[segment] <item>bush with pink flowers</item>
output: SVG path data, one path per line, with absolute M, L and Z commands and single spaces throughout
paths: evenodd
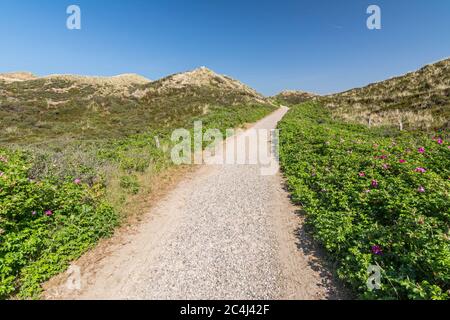
M 104 187 L 99 184 L 91 186 L 69 178 L 65 181 L 54 179 L 34 180 L 29 178 L 29 173 L 32 163 L 26 154 L 19 152 L 13 152 L 0 148 L 0 171 L 4 174 L 0 175 L 0 298 L 5 298 L 13 294 L 19 297 L 35 297 L 41 291 L 40 284 L 53 275 L 64 270 L 70 262 L 76 258 L 99 239 L 110 234 L 117 221 L 117 214 L 103 199 Z
M 295 202 L 302 206 L 314 236 L 328 251 L 337 264 L 337 274 L 363 298 L 396 299 L 449 299 L 450 279 L 450 156 L 449 140 L 444 132 L 429 135 L 421 132 L 407 133 L 384 128 L 370 129 L 361 125 L 345 123 L 332 119 L 327 110 L 315 103 L 307 103 L 292 108 L 280 125 L 280 158 L 288 186 Z M 379 265 L 382 270 L 382 286 L 380 290 L 370 290 L 367 284 L 368 277 L 367 270 L 370 265 Z

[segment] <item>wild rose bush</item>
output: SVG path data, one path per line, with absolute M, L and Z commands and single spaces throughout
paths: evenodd
M 369 129 L 364 126 L 344 123 L 331 119 L 326 109 L 317 104 L 308 103 L 292 108 L 280 125 L 280 160 L 294 201 L 302 205 L 315 237 L 338 263 L 338 275 L 355 290 L 361 298 L 398 299 L 448 299 L 450 287 L 450 143 L 442 132 L 431 136 L 421 133 L 404 133 L 382 129 Z M 367 284 L 368 277 L 367 270 L 370 265 L 380 266 L 382 287 L 378 290 L 369 290 Z
M 9 151 L 0 148 L 0 298 L 5 298 L 13 294 L 19 297 L 36 297 L 41 290 L 40 284 L 54 275 L 64 270 L 70 261 L 75 259 L 100 238 L 110 234 L 117 220 L 117 216 L 114 210 L 107 204 L 103 200 L 104 187 L 100 184 L 90 186 L 77 177 L 68 177 L 64 182 L 57 179 L 34 180 L 29 178 L 29 174 L 32 164 L 29 157 L 23 153 Z

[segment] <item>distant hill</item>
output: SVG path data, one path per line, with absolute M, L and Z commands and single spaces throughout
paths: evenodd
M 284 91 L 271 98 L 275 101 L 282 104 L 287 105 L 294 105 L 302 103 L 312 99 L 319 96 L 317 94 L 301 91 L 297 91 L 287 90 L 285 91 Z
M 6 74 L 0 76 L 0 143 L 25 143 L 64 139 L 69 140 L 78 139 L 85 140 L 102 138 L 116 138 L 147 131 L 155 126 L 169 126 L 193 117 L 207 114 L 211 109 L 232 106 L 270 104 L 265 98 L 254 90 L 243 84 L 226 76 L 217 74 L 203 67 L 192 71 L 173 75 L 153 82 L 139 75 L 122 75 L 114 77 L 90 77 L 70 75 L 53 75 L 39 78 L 27 73 Z
M 68 75 L 50 75 L 42 78 L 42 79 L 55 80 L 63 80 L 70 81 L 82 84 L 88 84 L 100 86 L 107 86 L 107 85 L 118 88 L 119 87 L 142 84 L 146 84 L 152 81 L 140 75 L 134 74 L 122 74 L 117 76 L 105 77 L 90 76 Z
M 0 73 L 0 81 L 11 82 L 23 81 L 36 79 L 37 77 L 31 73 L 27 72 L 15 72 L 13 73 Z
M 259 104 L 269 104 L 268 100 L 253 89 L 227 76 L 217 74 L 207 68 L 203 67 L 192 71 L 177 74 L 152 82 L 144 87 L 142 94 L 142 100 L 154 110 L 158 111 L 158 120 L 164 122 L 169 122 L 173 120 L 170 111 L 175 105 L 177 109 L 176 117 L 183 117 L 183 114 L 205 114 L 212 108 L 224 106 L 254 105 Z
M 436 63 L 428 65 L 417 71 L 364 87 L 320 98 L 325 105 L 332 110 L 334 115 L 345 120 L 378 126 L 383 125 L 393 125 L 400 126 L 400 121 L 404 129 L 423 129 L 450 128 L 450 58 Z

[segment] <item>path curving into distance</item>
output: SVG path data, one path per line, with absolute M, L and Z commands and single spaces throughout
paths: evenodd
M 260 165 L 204 165 L 188 175 L 147 213 L 133 232 L 126 236 L 126 240 L 111 246 L 107 255 L 96 260 L 81 268 L 81 290 L 69 290 L 65 284 L 47 290 L 45 297 L 63 299 L 272 299 L 342 299 L 329 272 L 323 266 L 320 252 L 303 229 L 303 219 L 295 213 L 298 209 L 291 204 L 279 173 L 272 175 L 261 175 Z M 255 124 L 251 129 L 274 129 L 289 108 L 283 107 Z

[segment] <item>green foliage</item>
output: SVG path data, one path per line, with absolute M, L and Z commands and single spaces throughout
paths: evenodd
M 209 114 L 196 118 L 196 120 L 202 120 L 204 129 L 215 128 L 223 130 L 240 126 L 246 123 L 252 123 L 264 117 L 275 109 L 273 106 L 267 105 L 240 105 L 227 108 L 214 107 L 212 108 Z
M 19 152 L 11 152 L 0 148 L 0 293 L 0 297 L 6 297 L 12 294 L 16 294 L 20 297 L 35 297 L 40 291 L 40 283 L 57 273 L 64 270 L 68 263 L 76 258 L 99 239 L 110 234 L 117 223 L 117 213 L 104 201 L 103 192 L 103 186 L 99 184 L 90 186 L 74 178 L 68 178 L 64 181 L 59 181 L 55 179 L 33 180 L 29 178 L 29 171 L 32 166 L 29 155 Z
M 127 176 L 122 176 L 120 180 L 120 186 L 124 189 L 133 194 L 138 194 L 140 188 L 138 180 L 136 175 L 125 175 Z
M 275 102 L 281 105 L 291 106 L 299 104 L 304 103 L 318 97 L 318 96 L 312 93 L 305 92 L 301 91 L 284 91 L 271 98 L 275 101 Z
M 360 294 L 361 299 L 449 299 L 450 281 L 450 180 L 450 150 L 449 141 L 442 132 L 435 138 L 418 133 L 395 132 L 381 128 L 371 130 L 361 125 L 349 124 L 332 119 L 327 110 L 318 104 L 308 103 L 292 108 L 280 125 L 280 159 L 293 199 L 303 206 L 315 237 L 338 263 L 338 275 Z M 367 270 L 370 265 L 379 265 L 382 269 L 382 289 L 370 291 L 366 285 L 368 278 Z

